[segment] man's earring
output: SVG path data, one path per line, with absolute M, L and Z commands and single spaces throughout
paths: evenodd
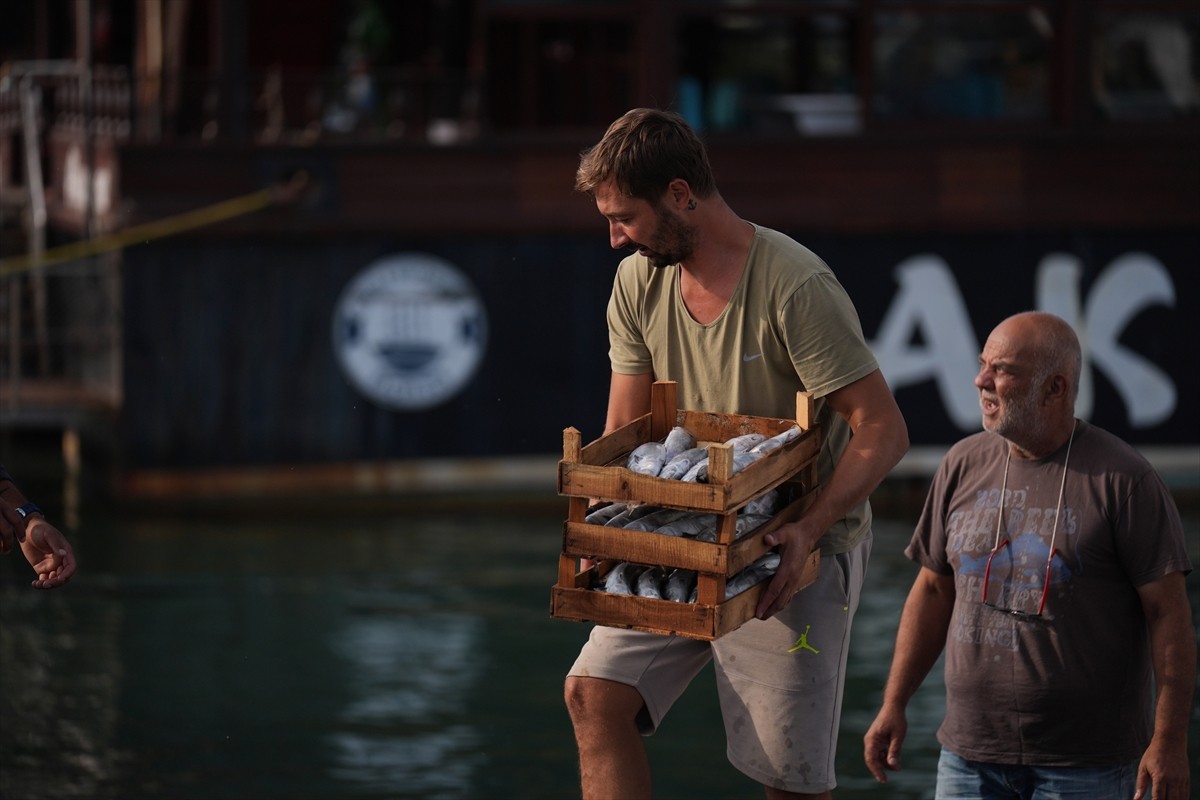
M 687 210 L 692 211 L 696 210 L 697 204 L 694 198 L 689 200 L 687 206 L 686 205 Z

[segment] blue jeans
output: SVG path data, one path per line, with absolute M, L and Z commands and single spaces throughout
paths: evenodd
M 943 748 L 940 755 L 935 800 L 1131 800 L 1135 790 L 1138 761 L 1111 767 L 1079 768 L 997 764 L 966 760 Z

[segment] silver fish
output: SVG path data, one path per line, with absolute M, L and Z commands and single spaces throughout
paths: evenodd
M 760 460 L 764 457 L 764 454 L 747 451 L 740 453 L 734 453 L 734 463 L 735 471 L 739 471 L 750 464 Z
M 604 525 L 607 527 L 623 528 L 631 522 L 661 510 L 663 508 L 647 503 L 631 504 L 625 510 L 609 519 Z
M 762 442 L 767 438 L 764 434 L 755 433 L 751 433 L 733 437 L 725 441 L 724 444 L 731 446 L 735 453 L 748 451 L 755 446 Z
M 771 519 L 771 516 L 759 515 L 752 515 L 738 514 L 735 525 L 735 541 L 743 537 Z M 710 542 L 715 542 L 717 535 L 717 527 L 715 523 L 710 527 L 706 528 L 695 535 L 697 541 Z
M 668 461 L 675 456 L 695 446 L 695 439 L 693 435 L 681 426 L 675 426 L 666 437 L 664 441 L 665 455 Z
M 654 532 L 675 536 L 697 536 L 709 530 L 715 530 L 716 524 L 716 515 L 708 513 L 699 513 L 693 512 L 688 515 L 658 528 Z
M 797 439 L 802 435 L 802 429 L 795 425 L 779 434 L 764 440 L 751 448 L 749 452 L 767 454 L 781 448 L 786 444 Z
M 736 474 L 740 472 L 751 464 L 763 458 L 763 454 L 748 452 L 734 453 L 731 474 Z
M 622 527 L 626 530 L 643 531 L 654 531 L 662 526 L 694 513 L 686 510 L 663 508 L 629 522 Z
M 603 590 L 612 594 L 629 595 L 633 594 L 633 585 L 641 568 L 627 562 L 621 562 L 610 570 L 605 578 Z
M 771 576 L 777 571 L 780 561 L 779 553 L 768 552 L 735 575 L 728 579 L 726 586 L 725 599 L 730 599 Z
M 585 518 L 586 523 L 598 525 L 603 525 L 617 515 L 624 512 L 628 507 L 626 503 L 614 502 L 597 509 L 588 514 Z
M 666 448 L 664 444 L 659 442 L 647 442 L 634 449 L 630 454 L 627 460 L 627 468 L 634 472 L 652 476 L 657 476 L 666 462 Z
M 662 582 L 666 576 L 664 570 L 660 567 L 649 567 L 638 576 L 636 584 L 636 594 L 641 597 L 646 597 L 656 599 L 663 599 L 662 588 Z
M 753 514 L 739 514 L 736 523 L 736 538 L 739 539 L 752 532 L 771 520 L 771 515 Z
M 685 482 L 701 482 L 699 476 L 702 471 L 707 474 L 708 457 L 706 455 L 698 461 L 682 476 L 681 480 Z
M 763 458 L 765 454 L 734 450 L 730 475 L 736 475 L 751 464 Z M 695 482 L 708 483 L 708 460 L 706 459 L 692 468 L 696 475 L 691 479 Z M 684 478 L 685 482 L 694 474 L 690 471 Z
M 760 515 L 762 514 L 769 515 L 775 513 L 779 499 L 779 492 L 775 488 L 757 497 L 748 502 L 740 511 L 744 514 Z
M 670 479 L 682 479 L 692 467 L 701 460 L 707 459 L 707 447 L 692 447 L 677 454 L 666 462 L 659 474 L 659 478 Z
M 663 593 L 664 599 L 676 602 L 687 602 L 695 588 L 697 573 L 692 570 L 677 568 L 669 574 Z

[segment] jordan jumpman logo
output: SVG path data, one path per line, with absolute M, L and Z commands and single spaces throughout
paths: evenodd
M 808 642 L 808 634 L 811 628 L 811 625 L 806 625 L 806 628 L 803 634 L 802 633 L 794 646 L 786 652 L 793 653 L 803 649 L 806 649 L 818 655 L 820 651 L 812 646 Z

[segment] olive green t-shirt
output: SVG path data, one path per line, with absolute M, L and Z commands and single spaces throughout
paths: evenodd
M 676 381 L 680 409 L 791 419 L 795 417 L 796 391 L 807 390 L 815 397 L 816 421 L 823 427 L 824 439 L 818 467 L 819 479 L 826 482 L 852 435 L 848 425 L 821 398 L 870 374 L 879 367 L 863 336 L 856 310 L 832 271 L 816 254 L 779 232 L 758 226 L 740 281 L 722 314 L 705 326 L 692 319 L 681 297 L 678 265 L 657 269 L 637 253 L 624 259 L 619 266 L 608 308 L 611 366 L 620 374 L 652 374 L 655 380 Z M 829 530 L 820 542 L 823 555 L 851 550 L 870 528 L 870 505 L 865 501 Z

